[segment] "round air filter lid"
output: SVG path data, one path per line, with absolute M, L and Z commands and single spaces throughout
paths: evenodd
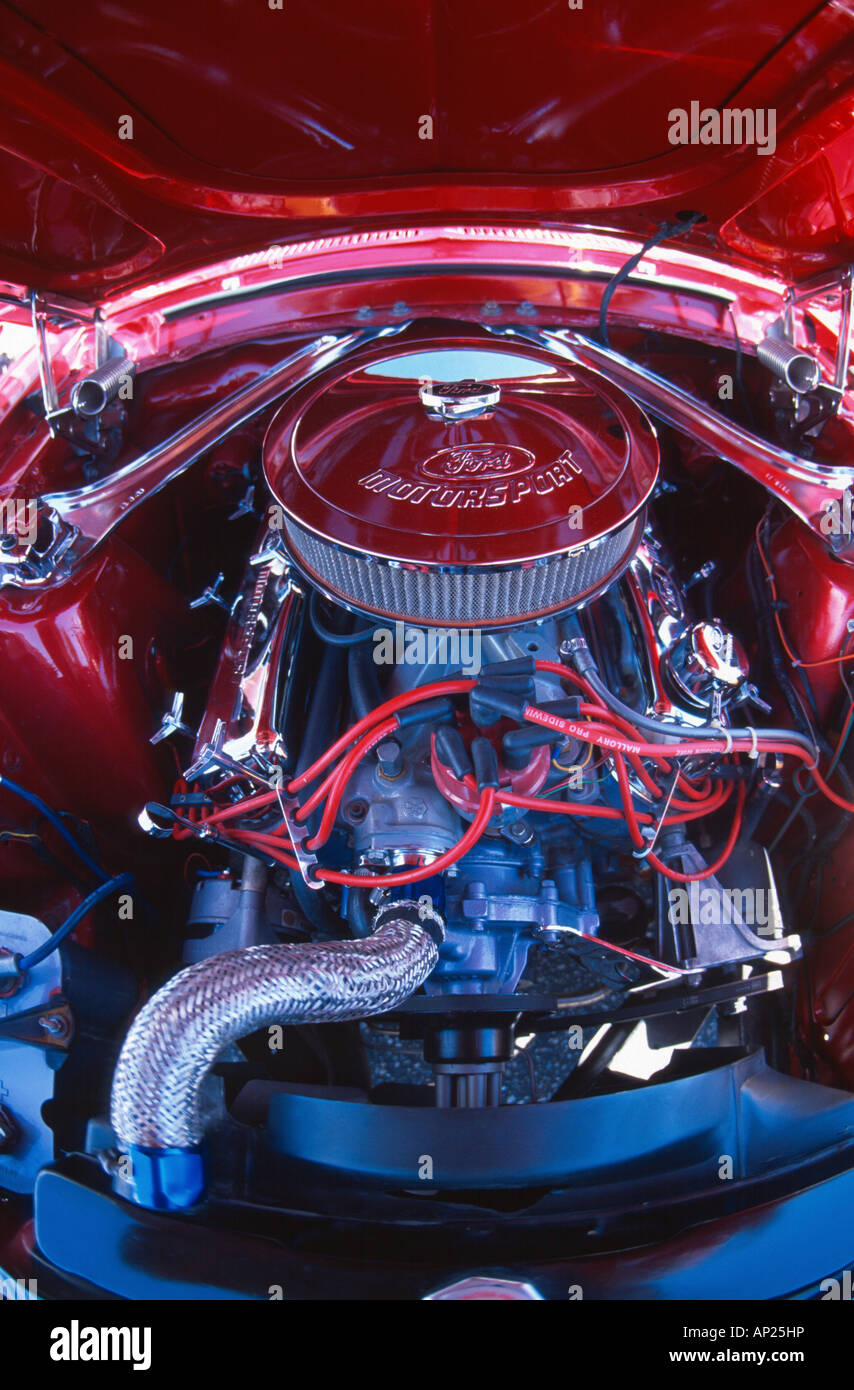
M 654 430 L 641 410 L 619 389 L 593 371 L 559 362 L 543 350 L 483 343 L 479 338 L 376 344 L 299 387 L 272 421 L 264 445 L 265 474 L 273 495 L 302 530 L 363 554 L 409 565 L 453 567 L 507 567 L 581 548 L 623 526 L 643 506 L 657 478 L 658 448 Z M 478 365 L 477 378 L 453 379 L 459 363 Z

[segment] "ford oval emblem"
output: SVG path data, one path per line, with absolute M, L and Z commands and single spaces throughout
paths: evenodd
M 461 481 L 470 480 L 474 482 L 495 480 L 529 472 L 534 467 L 535 457 L 531 452 L 519 446 L 481 443 L 444 447 L 419 464 L 418 469 L 423 476 L 437 480 L 454 479 Z

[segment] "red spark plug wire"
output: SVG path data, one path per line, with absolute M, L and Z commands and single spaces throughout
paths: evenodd
M 652 852 L 646 856 L 653 867 L 666 878 L 673 882 L 682 883 L 696 882 L 714 876 L 726 863 L 734 848 L 741 830 L 743 808 L 746 797 L 746 788 L 744 782 L 738 784 L 736 810 L 727 840 L 718 858 L 701 872 L 690 874 L 684 874 L 667 866 Z M 645 844 L 633 803 L 624 760 L 621 754 L 615 753 L 614 762 L 630 835 L 637 849 L 643 849 Z
M 440 873 L 474 845 L 491 817 L 495 802 L 556 813 L 625 820 L 636 849 L 644 845 L 640 824 L 652 823 L 655 818 L 634 808 L 626 767 L 627 759 L 651 796 L 658 799 L 664 794 L 640 759 L 651 758 L 662 771 L 670 772 L 672 758 L 687 756 L 709 757 L 739 752 L 774 752 L 799 758 L 825 796 L 846 811 L 854 812 L 854 806 L 834 792 L 809 760 L 804 749 L 781 738 L 767 739 L 757 732 L 722 731 L 723 746 L 687 738 L 674 743 L 654 743 L 643 739 L 629 720 L 604 707 L 586 680 L 557 662 L 536 661 L 536 670 L 570 681 L 589 698 L 580 705 L 580 714 L 591 722 L 561 718 L 529 704 L 523 710 L 524 719 L 599 747 L 614 760 L 623 809 L 587 806 L 490 791 L 483 794 L 474 820 L 457 845 L 430 865 L 392 875 L 358 876 L 320 868 L 315 871 L 319 879 L 348 886 L 398 886 Z M 296 814 L 302 822 L 325 801 L 319 829 L 306 846 L 313 850 L 327 843 L 348 782 L 360 759 L 395 728 L 397 711 L 434 697 L 469 693 L 477 683 L 473 678 L 438 681 L 392 698 L 349 728 L 313 764 L 287 785 L 291 795 L 311 783 L 343 753 L 339 766 L 333 768 Z M 690 800 L 671 800 L 672 811 L 662 823 L 675 823 L 696 819 L 720 808 L 730 796 L 730 787 L 715 789 L 709 777 L 698 787 L 680 772 L 677 784 Z M 650 863 L 667 877 L 681 883 L 711 876 L 722 866 L 737 840 L 747 791 L 742 783 L 730 836 L 720 858 L 701 875 L 682 875 L 664 865 L 653 853 L 648 856 Z M 292 869 L 297 862 L 283 850 L 281 825 L 274 833 L 229 829 L 229 836 L 255 845 Z M 218 809 L 199 820 L 198 825 L 218 824 L 273 804 L 278 794 L 273 790 Z M 176 827 L 175 833 L 182 838 L 194 832 Z
M 431 698 L 467 693 L 473 689 L 476 683 L 475 679 L 458 679 L 434 682 L 396 696 L 380 705 L 373 711 L 361 719 L 342 735 L 308 768 L 288 784 L 289 793 L 294 794 L 312 781 L 357 739 L 373 728 L 376 723 L 402 709 Z
M 493 813 L 495 800 L 495 789 L 487 788 L 483 793 L 474 819 L 458 842 L 433 862 L 415 869 L 384 875 L 356 875 L 320 867 L 314 871 L 318 880 L 355 888 L 372 887 L 397 887 L 429 878 L 441 873 L 466 854 L 481 837 Z M 298 868 L 296 862 L 282 852 L 281 841 L 272 835 L 249 831 L 234 831 L 230 837 L 254 845 L 290 868 Z
M 665 865 L 653 851 L 647 857 L 649 862 L 657 871 L 672 882 L 687 883 L 698 881 L 714 876 L 726 863 L 734 849 L 741 831 L 744 805 L 746 798 L 746 788 L 743 782 L 737 787 L 737 804 L 731 828 L 726 842 L 718 858 L 702 872 L 693 874 L 684 874 Z
M 561 801 L 537 796 L 516 794 L 499 789 L 497 799 L 500 803 L 533 811 L 561 814 L 583 818 L 595 818 L 625 821 L 624 812 L 614 807 L 602 806 L 579 802 Z M 662 824 L 684 823 L 702 818 L 721 808 L 731 797 L 731 787 L 718 784 L 718 789 L 700 802 L 695 803 L 690 809 L 679 813 L 665 815 Z M 639 823 L 653 824 L 656 817 L 646 812 L 636 812 Z
M 347 785 L 358 764 L 367 753 L 397 728 L 396 720 L 388 719 L 364 735 L 354 747 L 346 754 L 337 768 L 331 772 L 297 812 L 296 819 L 302 823 L 325 798 L 326 803 L 317 833 L 306 843 L 306 847 L 313 851 L 326 843 L 332 831 L 340 803 Z

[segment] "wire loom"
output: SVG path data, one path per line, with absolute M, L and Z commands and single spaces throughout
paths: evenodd
M 394 905 L 395 910 L 382 916 L 372 936 L 362 940 L 253 947 L 221 953 L 180 972 L 155 994 L 137 1016 L 124 1043 L 113 1079 L 111 1121 L 121 1145 L 129 1149 L 190 1149 L 199 1143 L 205 1130 L 198 1103 L 202 1083 L 219 1055 L 231 1042 L 265 1026 L 355 1020 L 386 1012 L 414 993 L 434 969 L 443 932 L 442 918 L 429 907 L 411 902 Z

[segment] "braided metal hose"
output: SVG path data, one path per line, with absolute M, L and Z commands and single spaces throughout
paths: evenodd
M 373 935 L 361 940 L 250 947 L 221 953 L 180 972 L 155 994 L 135 1019 L 122 1048 L 113 1079 L 111 1114 L 113 1127 L 122 1147 L 156 1150 L 193 1148 L 202 1138 L 204 1126 L 199 1109 L 199 1090 L 218 1056 L 231 1043 L 264 1026 L 356 1020 L 387 1011 L 406 999 L 427 979 L 437 963 L 444 932 L 442 918 L 428 906 L 408 901 L 387 904 L 376 913 Z

